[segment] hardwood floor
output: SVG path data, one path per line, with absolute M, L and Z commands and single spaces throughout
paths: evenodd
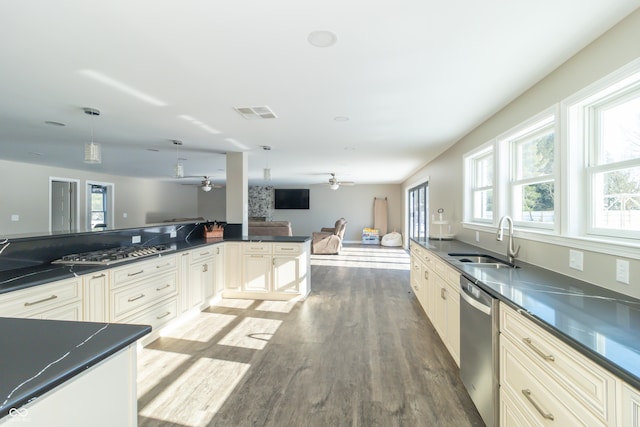
M 460 381 L 455 365 L 410 289 L 408 256 L 402 249 L 365 246 L 346 246 L 343 255 L 312 260 L 312 294 L 303 303 L 243 300 L 224 300 L 145 348 L 139 356 L 138 379 L 139 426 L 483 426 L 482 421 Z

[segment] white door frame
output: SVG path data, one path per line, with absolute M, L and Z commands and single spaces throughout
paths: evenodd
M 87 231 L 91 231 L 91 217 L 89 213 L 91 208 L 91 193 L 89 190 L 89 185 L 97 185 L 107 187 L 107 209 L 106 207 L 107 215 L 107 229 L 116 229 L 114 210 L 115 192 L 115 184 L 113 183 L 87 180 L 85 185 L 86 199 L 85 211 L 86 213 L 86 225 Z
M 73 224 L 74 224 L 72 231 L 79 232 L 80 216 L 80 180 L 76 179 L 67 178 L 61 177 L 55 177 L 49 176 L 49 191 L 48 198 L 49 196 L 48 207 L 49 205 L 48 214 L 48 219 L 49 233 L 53 232 L 52 231 L 52 186 L 53 182 L 66 182 L 71 184 L 75 184 L 75 215 Z

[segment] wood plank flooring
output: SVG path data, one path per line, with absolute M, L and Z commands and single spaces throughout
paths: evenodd
M 399 248 L 346 246 L 342 255 L 312 260 L 312 294 L 303 303 L 242 300 L 224 300 L 145 348 L 139 355 L 138 380 L 139 426 L 480 426 L 484 425 L 459 379 L 457 368 L 410 289 L 408 255 Z

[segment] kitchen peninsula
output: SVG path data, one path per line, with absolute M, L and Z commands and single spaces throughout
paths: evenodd
M 129 413 L 135 401 L 135 342 L 147 344 L 159 336 L 160 330 L 192 312 L 207 308 L 213 299 L 225 297 L 260 299 L 304 299 L 310 291 L 309 236 L 259 237 L 252 236 L 210 239 L 203 238 L 202 223 L 189 223 L 132 229 L 9 239 L 0 245 L 0 318 L 0 328 L 3 332 L 3 349 L 10 349 L 1 360 L 1 370 L 13 373 L 0 384 L 0 423 L 19 420 L 20 415 L 36 416 L 36 406 L 47 391 L 52 395 L 75 382 L 86 368 L 107 366 L 106 359 L 117 360 L 113 365 L 133 376 L 133 400 L 126 405 Z M 90 257 L 84 254 L 97 252 L 103 261 L 86 262 Z M 136 425 L 132 423 L 110 425 Z

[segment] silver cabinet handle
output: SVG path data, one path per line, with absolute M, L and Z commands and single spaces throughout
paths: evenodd
M 156 267 L 157 269 L 169 266 L 171 265 L 171 263 L 167 263 L 162 265 L 157 265 Z
M 103 274 L 96 275 L 92 276 L 92 279 L 96 279 L 101 278 L 106 276 L 107 275 L 103 273 Z
M 190 254 L 187 252 L 185 253 L 183 253 L 182 256 L 187 256 Z
M 279 250 L 284 251 L 292 251 L 295 249 L 293 248 L 288 248 L 286 247 L 282 248 L 283 247 L 279 248 Z
M 446 300 L 446 290 L 445 288 L 441 288 L 441 298 L 445 300 Z
M 133 273 L 128 273 L 128 276 L 134 276 L 140 274 L 144 272 L 144 270 L 140 270 L 140 271 Z
M 58 296 L 56 295 L 51 295 L 51 296 L 37 301 L 31 302 L 25 302 L 24 305 L 26 307 L 36 305 L 45 302 L 53 300 L 58 298 Z
M 429 271 L 427 270 L 425 270 L 425 277 L 423 277 L 427 280 L 429 280 Z
M 166 285 L 162 287 L 156 288 L 157 291 L 160 291 L 170 287 L 172 285 L 170 284 L 166 284 Z
M 208 264 L 203 264 L 202 267 L 202 271 L 204 272 L 208 272 Z
M 210 252 L 206 251 L 208 252 L 200 253 L 200 256 L 205 256 L 210 254 Z
M 552 421 L 554 420 L 554 416 L 553 414 L 549 412 L 545 412 L 539 404 L 533 399 L 531 391 L 528 389 L 523 389 L 522 392 L 523 394 L 540 414 L 543 418 L 548 419 Z
M 140 294 L 140 295 L 128 299 L 128 302 L 132 302 L 140 299 L 146 296 L 144 295 L 146 294 Z
M 533 344 L 531 338 L 527 337 L 523 338 L 523 342 L 529 346 L 533 351 L 545 360 L 551 362 L 555 361 L 555 357 L 552 355 L 547 355 Z
M 164 314 L 156 317 L 157 320 L 158 318 L 158 320 L 163 318 L 166 317 L 171 314 L 171 312 L 167 312 Z

